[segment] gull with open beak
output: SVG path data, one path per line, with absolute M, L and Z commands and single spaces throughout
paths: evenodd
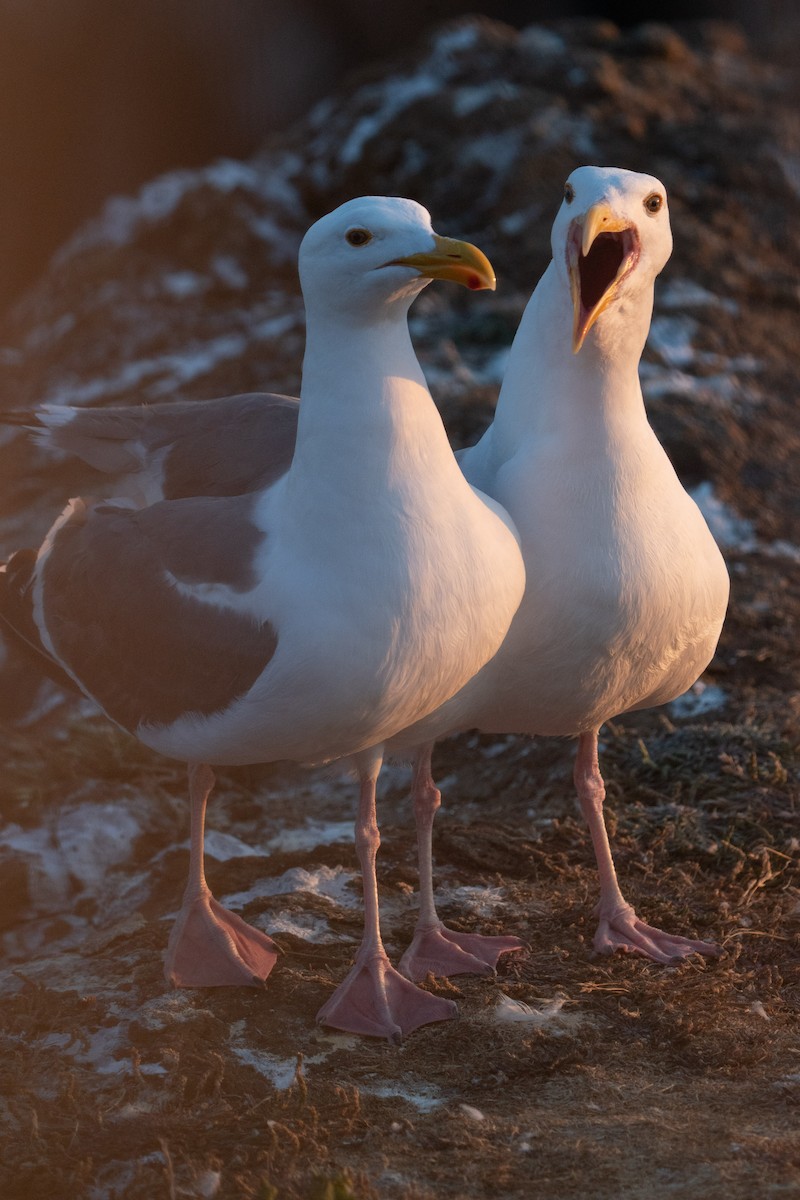
M 453 1002 L 420 991 L 392 967 L 381 942 L 375 862 L 379 842 L 374 793 L 385 739 L 443 703 L 497 651 L 524 591 L 524 572 L 516 533 L 504 509 L 469 486 L 457 464 L 410 342 L 406 312 L 433 277 L 483 289 L 495 286 L 492 267 L 476 247 L 434 235 L 427 211 L 410 200 L 367 197 L 343 205 L 310 228 L 300 249 L 300 275 L 308 319 L 300 403 L 267 404 L 266 412 L 280 415 L 284 437 L 270 439 L 269 424 L 261 426 L 260 464 L 250 489 L 210 495 L 214 459 L 196 462 L 197 491 L 150 504 L 70 502 L 38 551 L 19 551 L 0 572 L 0 615 L 6 628 L 41 656 L 61 680 L 72 680 L 119 725 L 159 752 L 188 762 L 192 823 L 189 884 L 168 945 L 166 976 L 181 986 L 263 983 L 277 959 L 269 936 L 222 907 L 211 894 L 203 873 L 203 825 L 215 765 L 287 760 L 318 763 L 351 756 L 361 777 L 356 843 L 364 880 L 364 936 L 353 969 L 319 1013 L 319 1020 L 345 1030 L 393 1038 L 454 1013 Z M 223 412 L 236 421 L 240 406 L 234 398 Z
M 616 875 L 603 815 L 605 790 L 598 762 L 598 731 L 603 722 L 628 711 L 662 704 L 685 692 L 711 660 L 722 626 L 730 587 L 724 562 L 699 510 L 683 488 L 646 417 L 637 368 L 650 325 L 655 279 L 671 253 L 672 243 L 665 188 L 658 178 L 617 169 L 582 167 L 569 176 L 552 234 L 553 259 L 528 304 L 514 342 L 493 423 L 479 443 L 458 457 L 467 479 L 505 506 L 519 529 L 527 576 L 525 596 L 501 650 L 456 697 L 389 744 L 394 753 L 418 747 L 413 790 L 420 858 L 420 914 L 414 938 L 400 965 L 410 978 L 493 969 L 500 955 L 522 945 L 517 938 L 488 938 L 446 929 L 436 914 L 432 884 L 431 827 L 440 798 L 430 773 L 432 742 L 444 733 L 476 727 L 486 732 L 573 736 L 579 741 L 573 779 L 595 850 L 601 888 L 594 948 L 603 953 L 619 949 L 667 963 L 694 953 L 715 955 L 714 944 L 663 932 L 643 922 L 623 896 Z

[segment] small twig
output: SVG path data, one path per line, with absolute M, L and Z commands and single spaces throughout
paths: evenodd
M 746 929 L 740 929 L 732 932 L 722 939 L 723 946 L 728 941 L 734 938 L 744 936 L 761 936 L 777 940 L 788 941 L 793 939 L 786 936 L 767 931 L 763 931 Z
M 159 1138 L 159 1144 L 165 1159 L 165 1173 L 168 1186 L 169 1200 L 176 1200 L 175 1179 L 173 1162 L 166 1140 Z

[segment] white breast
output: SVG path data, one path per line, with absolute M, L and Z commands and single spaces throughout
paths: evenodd
M 459 728 L 477 727 L 489 732 L 521 732 L 546 735 L 569 735 L 592 729 L 625 710 L 665 702 L 689 688 L 710 660 L 720 633 L 728 596 L 728 578 L 722 557 L 696 505 L 684 491 L 654 434 L 645 425 L 646 434 L 612 454 L 589 456 L 582 462 L 565 460 L 557 443 L 526 446 L 496 475 L 494 493 L 513 515 L 520 533 L 527 578 L 525 596 L 500 651 L 465 688 L 430 719 L 418 723 L 402 741 L 405 746 Z M 462 465 L 470 476 L 469 455 Z

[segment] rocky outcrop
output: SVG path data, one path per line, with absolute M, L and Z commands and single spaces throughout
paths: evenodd
M 549 257 L 549 228 L 565 175 L 581 162 L 611 163 L 656 174 L 668 185 L 676 250 L 657 293 L 656 320 L 645 370 L 651 415 L 685 476 L 694 482 L 708 481 L 767 537 L 800 541 L 800 510 L 789 492 L 791 460 L 797 449 L 793 412 L 800 245 L 800 126 L 788 76 L 752 56 L 734 28 L 709 22 L 687 27 L 685 36 L 654 23 L 623 33 L 605 21 L 515 29 L 477 19 L 444 27 L 404 58 L 363 72 L 250 162 L 223 162 L 158 178 L 133 198 L 116 198 L 60 252 L 37 287 L 17 307 L 2 334 L 0 401 L 5 408 L 48 402 L 94 404 L 205 397 L 257 388 L 297 389 L 304 324 L 293 265 L 300 236 L 310 222 L 347 197 L 367 193 L 411 195 L 430 208 L 439 228 L 477 239 L 495 261 L 500 282 L 496 298 L 458 301 L 429 292 L 415 311 L 415 335 L 456 437 L 471 438 L 486 419 L 521 307 Z M 10 549 L 37 495 L 47 489 L 47 512 L 73 475 L 55 474 L 15 435 L 0 453 L 2 512 L 18 516 L 2 541 Z

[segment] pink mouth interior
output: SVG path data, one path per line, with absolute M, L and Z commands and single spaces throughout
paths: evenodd
M 579 252 L 578 261 L 582 305 L 586 311 L 591 311 L 600 300 L 616 278 L 625 256 L 626 246 L 625 231 L 600 233 L 594 240 L 587 256 Z

